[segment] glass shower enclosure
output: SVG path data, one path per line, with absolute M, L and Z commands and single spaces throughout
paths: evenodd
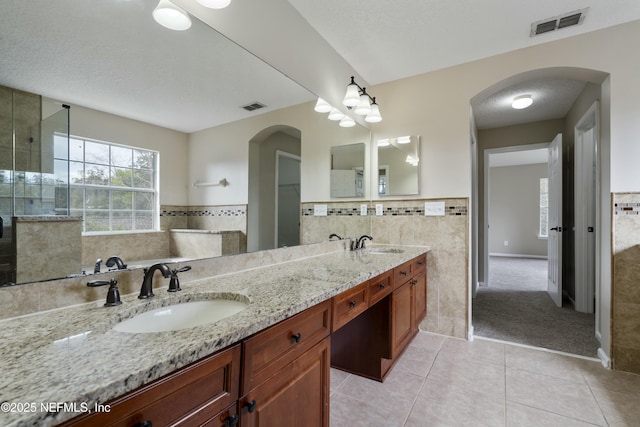
M 12 233 L 12 218 L 18 217 L 69 216 L 69 169 L 68 162 L 69 140 L 69 107 L 49 101 L 43 102 L 42 96 L 0 86 L 0 234 L 0 286 L 15 283 L 15 250 Z

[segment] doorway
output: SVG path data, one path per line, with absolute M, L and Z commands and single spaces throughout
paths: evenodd
M 294 155 L 277 149 L 276 154 L 276 184 L 275 189 L 276 193 L 275 218 L 275 240 L 274 244 L 275 248 L 294 246 L 300 245 L 300 156 Z

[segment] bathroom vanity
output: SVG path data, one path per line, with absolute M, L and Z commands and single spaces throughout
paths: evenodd
M 382 381 L 415 334 L 426 313 L 426 263 L 428 247 L 395 247 L 393 251 L 377 250 L 341 251 L 232 274 L 183 283 L 183 293 L 167 296 L 157 287 L 155 301 L 139 301 L 133 296 L 123 297 L 124 305 L 113 309 L 94 304 L 30 316 L 26 336 L 35 359 L 11 361 L 3 383 L 2 401 L 53 401 L 79 404 L 81 410 L 6 414 L 6 425 L 117 425 L 128 426 L 191 425 L 223 426 L 308 425 L 329 426 L 329 366 Z M 128 334 L 114 331 L 113 326 L 153 307 L 206 299 L 213 296 L 217 298 L 244 298 L 250 301 L 246 310 L 209 325 L 157 333 Z M 30 367 L 24 379 L 17 376 L 20 363 Z M 50 335 L 30 335 L 39 328 L 49 329 Z M 25 319 L 14 319 L 3 323 L 10 328 Z M 3 351 L 16 350 L 17 337 Z M 40 368 L 33 361 L 48 358 Z M 70 335 L 80 327 L 85 333 Z

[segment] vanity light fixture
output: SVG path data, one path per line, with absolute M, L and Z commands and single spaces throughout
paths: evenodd
M 228 7 L 231 2 L 231 0 L 195 0 L 200 4 L 208 8 L 215 9 L 222 9 Z
M 524 109 L 532 105 L 533 101 L 531 95 L 525 94 L 527 95 L 521 95 L 514 98 L 512 104 L 512 108 L 517 109 Z
M 161 25 L 169 29 L 179 31 L 187 30 L 191 25 L 191 20 L 186 11 L 174 4 L 169 0 L 160 0 L 157 6 L 152 13 L 154 20 Z
M 418 166 L 419 160 L 418 158 L 408 155 L 405 161 L 411 165 L 414 166 Z
M 379 147 L 386 147 L 390 145 L 389 139 L 387 138 L 383 139 L 378 140 L 377 145 Z
M 337 109 L 332 107 L 332 108 L 328 116 L 328 119 L 333 121 L 337 121 L 342 120 L 345 116 L 341 111 Z
M 369 123 L 375 123 L 379 122 L 383 119 L 380 114 L 379 107 L 375 100 L 375 97 L 371 97 L 366 91 L 366 88 L 359 86 L 355 81 L 354 76 L 351 76 L 351 82 L 348 84 L 343 102 L 346 107 L 350 109 L 355 108 L 354 113 L 361 115 L 366 115 L 365 120 Z
M 398 137 L 396 141 L 399 144 L 407 144 L 411 142 L 411 137 L 409 136 L 401 136 L 403 137 Z
M 339 126 L 342 127 L 351 127 L 355 126 L 356 123 L 355 122 L 350 116 L 345 115 L 340 121 Z
M 321 98 L 318 98 L 318 99 L 314 108 L 316 112 L 324 113 L 328 113 L 332 111 L 332 107 L 328 102 Z

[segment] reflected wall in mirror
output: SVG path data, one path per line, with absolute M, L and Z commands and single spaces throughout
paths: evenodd
M 400 136 L 402 137 L 381 139 L 377 141 L 378 166 L 377 183 L 379 196 L 386 196 L 414 195 L 419 193 L 419 136 Z
M 330 194 L 332 198 L 351 197 L 357 198 L 365 196 L 365 143 L 356 143 L 353 144 L 331 147 L 330 153 L 331 159 Z
M 71 136 L 152 150 L 159 153 L 159 183 L 160 229 L 155 232 L 82 235 L 82 269 L 91 274 L 101 258 L 100 272 L 107 273 L 106 259 L 113 255 L 119 256 L 132 268 L 140 268 L 160 260 L 182 261 L 184 254 L 180 246 L 184 240 L 208 239 L 207 247 L 222 246 L 222 253 L 235 253 L 259 249 L 247 246 L 253 232 L 248 219 L 251 187 L 248 178 L 251 162 L 247 157 L 247 144 L 264 129 L 277 125 L 293 126 L 302 130 L 302 143 L 306 145 L 301 165 L 302 178 L 323 176 L 306 200 L 321 200 L 329 195 L 328 145 L 369 140 L 369 130 L 360 126 L 346 130 L 329 121 L 318 121 L 312 108 L 317 96 L 192 16 L 193 25 L 188 31 L 177 33 L 159 26 L 150 15 L 158 0 L 92 2 L 31 0 L 27 2 L 0 2 L 0 16 L 12 16 L 0 29 L 0 39 L 19 43 L 0 43 L 0 85 L 41 96 L 43 114 L 47 105 L 71 104 Z M 0 246 L 12 235 L 10 212 L 4 215 L 4 233 Z M 227 187 L 193 187 L 196 181 L 218 183 L 223 177 L 230 183 Z M 0 258 L 0 284 L 12 281 L 4 271 L 4 262 Z M 266 106 L 252 112 L 239 107 L 257 102 Z M 18 249 L 28 254 L 37 251 L 33 245 Z M 314 243 L 328 238 L 324 235 L 303 242 Z M 53 241 L 55 236 L 43 233 L 40 237 Z M 60 278 L 59 273 L 52 273 L 46 279 Z M 263 229 L 274 229 L 272 220 Z M 258 213 L 268 211 L 265 204 Z

